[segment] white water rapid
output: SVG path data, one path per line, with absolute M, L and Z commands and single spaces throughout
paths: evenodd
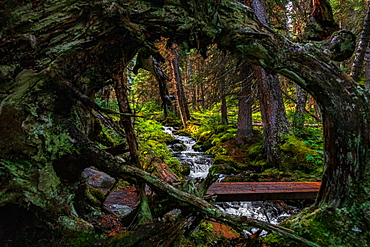
M 164 127 L 164 132 L 171 135 L 182 144 L 186 146 L 186 150 L 182 151 L 172 151 L 173 155 L 182 163 L 190 166 L 190 171 L 189 178 L 204 178 L 208 175 L 209 169 L 211 166 L 213 161 L 212 156 L 206 155 L 202 152 L 193 150 L 193 146 L 197 143 L 194 139 L 190 137 L 173 134 L 174 128 L 172 127 Z

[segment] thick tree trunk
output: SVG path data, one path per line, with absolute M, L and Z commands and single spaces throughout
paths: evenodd
M 264 143 L 264 149 L 266 153 L 267 161 L 273 167 L 281 167 L 281 156 L 279 146 L 281 142 L 281 136 L 289 133 L 289 125 L 282 97 L 282 93 L 277 75 L 267 75 L 264 69 L 255 66 L 255 72 L 257 79 L 257 85 L 263 123 Z
M 305 117 L 305 110 L 307 98 L 307 92 L 297 85 L 296 86 L 296 95 L 297 99 L 296 104 L 296 109 L 293 121 L 293 124 L 294 130 L 297 134 L 301 133 L 304 127 Z
M 187 123 L 190 119 L 190 115 L 184 90 L 182 84 L 181 72 L 180 72 L 178 60 L 177 46 L 178 45 L 174 44 L 170 47 L 170 61 L 172 70 L 173 80 L 176 89 L 177 97 L 177 101 L 181 117 L 182 122 L 184 127 L 187 127 Z
M 274 167 L 281 167 L 281 156 L 279 146 L 281 142 L 281 136 L 287 134 L 289 125 L 284 106 L 278 75 L 267 74 L 263 68 L 254 66 L 254 70 L 256 75 L 257 81 L 258 95 L 260 103 L 263 126 L 264 142 L 264 149 L 268 163 Z M 264 4 L 264 0 L 251 0 L 251 5 L 258 19 L 263 25 L 268 26 Z
M 370 42 L 370 3 L 369 3 L 361 34 L 356 53 L 351 69 L 350 75 L 352 76 L 353 80 L 358 81 L 358 80 L 361 75 L 364 62 L 364 59 L 367 48 L 369 46 Z
M 252 75 L 253 73 L 252 66 L 246 63 L 242 63 L 239 67 L 239 71 L 240 75 L 239 77 L 241 82 L 241 88 L 238 95 L 239 99 L 238 106 L 238 115 L 237 132 L 236 141 L 241 144 L 247 142 L 253 135 L 252 107 L 253 103 L 252 94 Z

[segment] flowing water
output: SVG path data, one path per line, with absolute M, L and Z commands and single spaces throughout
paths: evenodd
M 186 150 L 182 151 L 172 151 L 173 155 L 182 163 L 190 166 L 190 171 L 189 178 L 205 178 L 208 174 L 209 169 L 211 166 L 214 158 L 210 155 L 206 155 L 202 152 L 193 150 L 193 146 L 197 143 L 194 139 L 190 137 L 173 134 L 174 128 L 172 127 L 164 127 L 164 132 L 171 135 L 178 141 L 186 147 Z M 171 149 L 171 146 L 168 147 Z
M 223 211 L 231 214 L 245 216 L 251 218 L 269 222 L 273 224 L 277 224 L 291 215 L 299 212 L 299 209 L 295 207 L 289 206 L 284 203 L 277 204 L 272 202 L 254 201 L 242 201 L 236 202 L 217 202 L 216 206 Z M 193 138 L 174 134 L 174 128 L 170 127 L 164 127 L 164 132 L 171 135 L 182 144 L 186 145 L 186 150 L 182 151 L 173 151 L 174 156 L 182 163 L 190 165 L 190 172 L 189 179 L 196 178 L 204 178 L 207 176 L 209 168 L 211 167 L 213 161 L 212 156 L 206 155 L 202 152 L 193 150 L 193 146 L 197 143 Z M 220 175 L 218 182 L 226 176 Z M 168 147 L 171 149 L 171 145 Z

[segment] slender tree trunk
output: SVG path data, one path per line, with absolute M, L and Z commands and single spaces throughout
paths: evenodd
M 174 83 L 176 88 L 177 94 L 177 100 L 181 118 L 182 120 L 183 126 L 186 127 L 187 125 L 187 121 L 190 120 L 190 115 L 186 99 L 184 90 L 182 84 L 181 74 L 180 72 L 178 60 L 177 46 L 178 45 L 174 44 L 170 47 L 170 61 L 172 70 L 173 80 Z
M 224 97 L 222 97 L 221 102 L 221 125 L 227 125 L 228 123 L 227 109 L 227 105 L 226 98 Z
M 252 106 L 253 102 L 252 97 L 252 77 L 253 71 L 251 65 L 246 63 L 242 63 L 239 67 L 239 71 L 240 75 L 239 77 L 241 82 L 241 88 L 238 95 L 239 99 L 238 106 L 238 115 L 237 132 L 236 141 L 241 144 L 247 142 L 253 135 L 252 111 Z
M 300 86 L 296 85 L 296 94 L 297 98 L 296 109 L 294 117 L 293 122 L 294 131 L 298 134 L 302 131 L 304 127 L 305 117 L 305 110 L 307 98 L 308 95 L 306 91 L 301 88 Z
M 222 125 L 226 125 L 228 124 L 227 107 L 226 95 L 225 91 L 226 91 L 225 85 L 225 81 L 223 79 L 221 82 L 221 123 Z
M 355 81 L 358 81 L 361 75 L 365 56 L 366 50 L 370 41 L 370 2 L 368 5 L 367 13 L 364 22 L 363 28 L 361 33 L 359 42 L 357 48 L 356 54 L 352 65 L 350 74 Z
M 119 107 L 120 113 L 125 114 L 131 114 L 131 110 L 129 105 L 128 94 L 127 76 L 124 69 L 115 74 L 114 77 L 114 86 Z M 136 136 L 130 116 L 121 115 L 120 122 L 121 126 L 124 128 L 128 145 L 129 146 L 131 162 L 137 167 L 142 168 L 140 164 L 138 148 L 138 144 Z M 141 225 L 146 224 L 152 222 L 152 217 L 150 208 L 148 202 L 148 200 L 145 189 L 146 186 L 145 183 L 140 183 L 138 187 L 139 187 L 140 199 L 140 204 L 141 210 L 139 214 L 139 224 Z

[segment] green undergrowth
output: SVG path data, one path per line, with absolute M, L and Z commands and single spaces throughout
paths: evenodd
M 322 206 L 319 208 L 306 208 L 298 214 L 280 223 L 280 226 L 286 227 L 291 229 L 300 236 L 316 243 L 320 246 L 337 247 L 368 246 L 370 238 L 368 220 L 365 216 L 366 221 L 365 223 L 362 214 L 365 205 L 358 208 L 349 210 L 346 208 L 334 208 L 326 206 Z M 302 245 L 283 238 L 275 233 L 270 234 L 264 239 L 267 245 L 271 247 L 293 247 Z
M 173 157 L 170 151 L 167 147 L 167 143 L 171 142 L 175 139 L 173 137 L 163 132 L 162 124 L 154 120 L 138 120 L 136 130 L 137 128 L 137 135 L 139 144 L 140 158 L 142 165 L 147 171 L 152 172 L 155 170 L 155 166 L 158 160 L 163 161 L 170 169 L 174 173 L 180 176 L 187 169 L 174 157 Z
M 264 151 L 264 144 L 262 132 L 255 130 L 254 136 L 249 142 L 242 144 L 238 143 L 235 139 L 237 132 L 236 126 L 232 125 L 220 125 L 217 117 L 210 114 L 205 117 L 197 114 L 197 119 L 190 123 L 186 131 L 197 140 L 197 144 L 207 154 L 214 155 L 214 164 L 211 168 L 214 172 L 231 175 L 226 179 L 229 181 L 316 181 L 320 179 L 323 169 L 323 151 L 322 130 L 316 127 L 308 127 L 298 136 L 291 134 L 282 137 L 282 143 L 280 146 L 280 150 L 282 157 L 282 163 L 280 167 L 273 167 L 267 163 Z

